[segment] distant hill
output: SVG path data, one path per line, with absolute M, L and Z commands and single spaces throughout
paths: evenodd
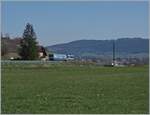
M 73 41 L 68 43 L 60 44 L 49 46 L 46 48 L 50 51 L 57 53 L 72 54 L 78 56 L 93 56 L 95 57 L 105 55 L 112 55 L 113 40 L 76 40 L 78 41 Z M 148 39 L 138 38 L 123 38 L 115 40 L 116 48 L 116 54 L 122 56 L 137 55 L 135 56 L 144 55 L 148 55 L 149 51 L 149 41 Z

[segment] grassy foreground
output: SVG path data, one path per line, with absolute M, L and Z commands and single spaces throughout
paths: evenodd
M 2 100 L 2 113 L 36 113 L 61 114 L 65 113 L 74 114 L 72 113 L 81 114 L 100 114 L 105 113 L 109 114 L 118 113 L 128 113 L 133 114 L 144 113 L 144 114 L 148 113 L 149 105 L 149 79 L 148 66 L 138 67 L 118 67 L 114 68 L 110 67 L 87 66 L 69 65 L 68 66 L 62 65 L 37 66 L 33 65 L 29 67 L 25 66 L 19 66 L 13 67 L 9 66 L 5 67 L 2 66 Z

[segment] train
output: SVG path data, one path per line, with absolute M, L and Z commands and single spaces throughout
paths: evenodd
M 48 56 L 49 60 L 58 61 L 63 61 L 74 60 L 74 55 L 66 54 L 60 54 L 52 53 L 54 54 L 49 54 Z

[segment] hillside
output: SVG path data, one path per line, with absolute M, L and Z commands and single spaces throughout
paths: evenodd
M 50 51 L 57 53 L 72 54 L 78 56 L 94 56 L 106 55 L 110 55 L 112 54 L 113 40 L 78 40 L 76 41 L 70 42 L 68 43 L 60 44 L 49 46 L 46 48 Z M 148 39 L 138 38 L 120 38 L 122 39 L 117 39 L 115 42 L 116 50 L 116 54 L 121 56 L 138 55 L 148 55 L 149 49 L 149 41 Z

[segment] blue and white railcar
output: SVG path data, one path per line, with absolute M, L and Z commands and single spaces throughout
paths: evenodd
M 60 61 L 66 61 L 67 59 L 67 55 L 63 54 L 57 54 L 53 53 L 55 54 L 49 54 L 49 60 Z

